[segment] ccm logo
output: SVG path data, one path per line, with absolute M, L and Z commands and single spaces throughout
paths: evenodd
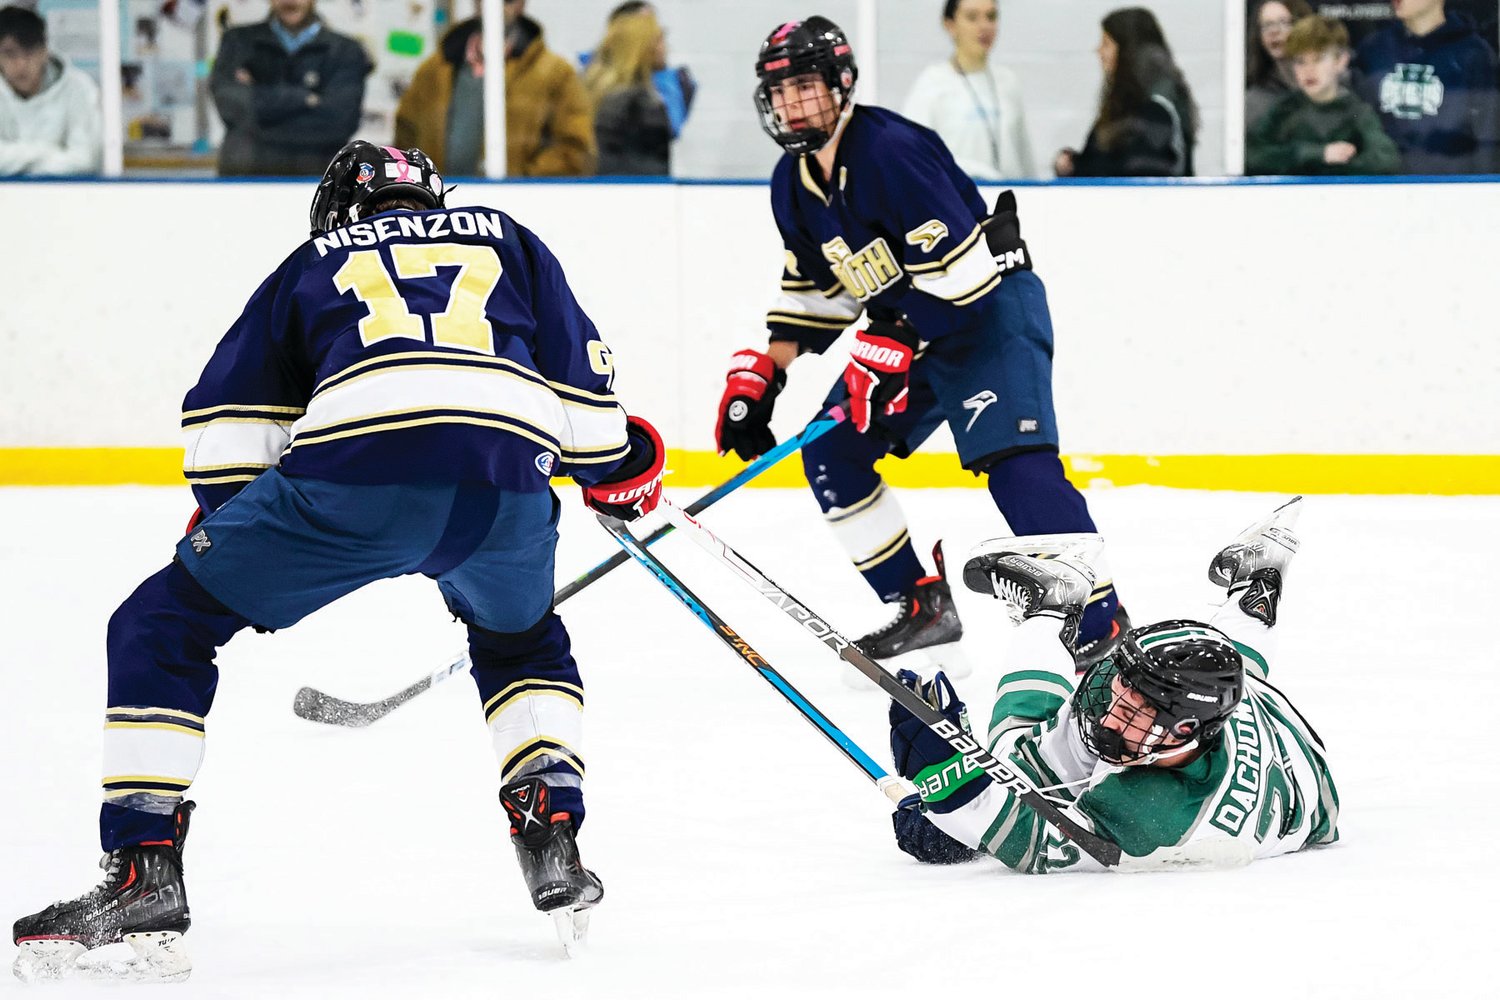
M 899 366 L 905 364 L 910 356 L 909 351 L 903 347 L 878 346 L 868 342 L 857 340 L 851 352 L 856 357 L 875 365 Z

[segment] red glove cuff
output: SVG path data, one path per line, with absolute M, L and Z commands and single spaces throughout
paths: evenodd
M 774 360 L 767 354 L 751 349 L 745 349 L 733 354 L 727 375 L 725 397 L 736 396 L 745 396 L 757 401 L 762 398 L 773 381 L 777 370 Z

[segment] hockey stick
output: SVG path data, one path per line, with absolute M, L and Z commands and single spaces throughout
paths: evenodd
M 643 539 L 636 539 L 620 521 L 600 514 L 599 521 L 620 544 L 628 557 L 632 557 L 650 572 L 721 641 L 768 682 L 856 766 L 894 803 L 899 804 L 914 793 L 914 788 L 902 778 L 889 774 L 849 737 L 813 705 L 765 659 L 690 590 L 655 556 L 647 551 Z
M 708 508 L 793 453 L 815 440 L 847 418 L 844 407 L 836 405 L 812 421 L 798 434 L 788 439 L 748 464 L 737 474 L 692 502 L 686 509 L 692 515 Z M 554 604 L 560 603 L 583 589 L 631 558 L 626 551 L 618 551 L 559 590 L 554 598 Z M 675 525 L 669 522 L 660 526 L 640 541 L 643 546 L 650 546 L 675 530 Z
M 962 755 L 965 766 L 980 769 L 1105 867 L 1116 867 L 1121 861 L 1120 847 L 1080 825 L 1042 795 L 1024 776 L 987 752 L 976 739 L 948 719 L 833 628 L 690 515 L 664 498 L 661 503 L 670 521 L 685 529 L 695 542 L 754 589 L 864 675 Z
M 368 726 L 456 673 L 470 666 L 466 650 L 449 663 L 389 697 L 371 702 L 353 702 L 335 697 L 310 686 L 304 686 L 295 694 L 293 710 L 297 716 L 313 722 L 356 728 Z M 692 514 L 708 508 L 846 419 L 843 407 L 835 406 L 811 422 L 798 434 L 786 440 L 750 463 L 728 480 L 704 494 L 686 508 Z M 558 590 L 553 599 L 554 608 L 632 558 L 625 551 L 618 551 Z M 676 527 L 669 522 L 660 526 L 639 542 L 648 547 L 672 532 Z

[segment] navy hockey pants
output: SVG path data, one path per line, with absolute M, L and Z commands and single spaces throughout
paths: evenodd
M 109 691 L 106 717 L 101 842 L 106 851 L 130 843 L 172 839 L 171 814 L 195 776 L 203 754 L 205 722 L 218 682 L 215 651 L 246 626 L 278 630 L 374 580 L 419 573 L 435 580 L 451 613 L 466 622 L 474 676 L 500 764 L 502 783 L 541 773 L 553 788 L 553 808 L 583 822 L 582 759 L 578 751 L 584 693 L 567 631 L 551 607 L 559 502 L 551 492 L 519 493 L 481 484 L 359 486 L 288 477 L 273 469 L 265 472 L 179 543 L 175 561 L 142 583 L 111 617 L 108 633 Z

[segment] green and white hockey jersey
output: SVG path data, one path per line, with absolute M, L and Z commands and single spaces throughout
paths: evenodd
M 1025 666 L 1002 675 L 985 741 L 991 753 L 1014 766 L 1072 818 L 1122 847 L 1122 869 L 1177 865 L 1224 867 L 1337 840 L 1338 798 L 1320 739 L 1287 698 L 1268 682 L 1273 631 L 1229 602 L 1209 622 L 1229 636 L 1241 653 L 1246 667 L 1246 693 L 1214 750 L 1181 767 L 1111 767 L 1086 751 L 1072 716 L 1073 664 L 1057 637 L 1056 619 L 1027 619 L 1018 629 L 1008 662 Z M 1018 872 L 1037 873 L 1066 870 L 1098 870 L 1101 866 L 1016 798 L 975 769 L 962 773 L 949 761 L 916 776 L 931 821 L 955 840 L 992 855 Z M 989 786 L 962 807 L 944 812 L 943 801 L 970 781 L 985 781 Z

